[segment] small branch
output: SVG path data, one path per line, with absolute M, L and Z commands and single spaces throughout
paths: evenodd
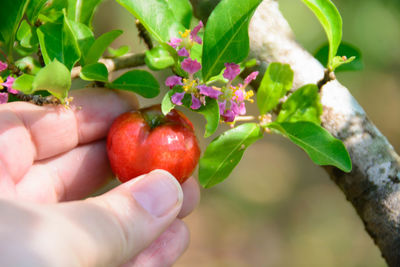
M 98 61 L 102 63 L 107 67 L 108 72 L 111 72 L 127 68 L 131 68 L 145 65 L 144 59 L 145 57 L 145 53 L 135 54 L 130 53 L 120 57 L 109 59 L 107 59 L 103 58 Z M 74 67 L 71 72 L 71 78 L 73 79 L 78 78 L 82 68 L 81 66 L 77 66 L 79 67 Z

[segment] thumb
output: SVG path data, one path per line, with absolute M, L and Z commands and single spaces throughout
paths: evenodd
M 72 243 L 69 246 L 76 261 L 84 266 L 117 266 L 132 258 L 149 245 L 173 222 L 181 209 L 183 197 L 182 189 L 176 179 L 166 171 L 157 170 L 145 175 L 141 176 L 117 187 L 103 195 L 82 201 L 71 202 L 57 205 L 57 209 L 62 212 L 62 216 L 66 216 L 68 221 L 72 222 L 71 231 L 64 231 L 67 240 Z

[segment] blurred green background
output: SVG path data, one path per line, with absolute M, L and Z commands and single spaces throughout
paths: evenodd
M 227 180 L 214 188 L 203 190 L 201 203 L 194 213 L 185 220 L 192 233 L 191 245 L 186 253 L 174 266 L 211 266 L 228 266 L 232 267 L 251 266 L 333 266 L 352 267 L 385 266 L 379 251 L 365 231 L 363 225 L 352 207 L 323 170 L 312 163 L 305 153 L 279 136 L 268 136 L 248 149 L 239 165 Z M 358 46 L 363 54 L 365 69 L 359 72 L 341 73 L 337 75 L 339 80 L 348 87 L 372 120 L 389 140 L 397 151 L 400 151 L 400 48 L 400 6 L 396 0 L 363 0 L 334 0 L 342 15 L 344 24 L 344 40 Z M 133 17 L 112 0 L 105 0 L 99 8 L 94 21 L 97 34 L 113 29 L 123 29 L 125 34 L 113 44 L 114 49 L 124 44 L 129 44 L 133 51 L 139 52 L 145 49 L 143 43 L 138 39 Z M 309 51 L 313 53 L 326 39 L 321 27 L 310 11 L 298 0 L 279 0 L 280 8 L 292 27 L 299 42 Z M 194 120 L 199 138 L 203 149 L 210 140 L 202 138 L 204 122 L 201 117 L 185 112 Z M 160 102 L 161 97 L 151 100 L 139 99 L 142 105 Z M 155 74 L 162 82 L 171 72 L 156 72 Z

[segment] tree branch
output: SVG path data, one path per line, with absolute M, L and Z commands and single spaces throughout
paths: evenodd
M 330 133 L 344 142 L 350 154 L 353 164 L 353 171 L 347 174 L 333 167 L 325 167 L 331 178 L 338 185 L 355 208 L 363 222 L 367 231 L 380 249 L 389 266 L 400 266 L 400 159 L 388 141 L 379 131 L 368 118 L 364 111 L 347 89 L 336 80 L 326 83 L 321 89 L 321 99 L 324 109 L 322 124 Z M 324 76 L 324 67 L 306 51 L 294 40 L 294 36 L 287 22 L 278 9 L 278 2 L 274 0 L 264 0 L 253 17 L 249 28 L 251 56 L 266 63 L 276 61 L 290 64 L 295 73 L 294 82 L 295 89 L 309 83 L 317 84 Z

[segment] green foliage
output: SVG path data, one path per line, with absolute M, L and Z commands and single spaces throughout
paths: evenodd
M 122 34 L 122 30 L 112 30 L 112 31 L 105 33 L 96 39 L 90 47 L 84 60 L 85 64 L 92 64 L 97 62 L 103 54 L 109 45 L 118 37 Z
M 38 61 L 31 56 L 26 56 L 16 61 L 15 64 L 20 70 L 30 74 L 36 74 L 41 68 L 41 67 Z
M 210 98 L 206 98 L 206 104 L 205 106 L 201 106 L 198 110 L 194 110 L 198 113 L 202 114 L 206 120 L 207 122 L 206 126 L 205 127 L 205 132 L 204 137 L 208 137 L 212 135 L 217 130 L 219 123 L 220 119 L 219 106 L 217 100 Z
M 177 92 L 181 91 L 183 89 L 177 89 L 177 87 L 174 88 L 170 90 L 165 94 L 163 99 L 161 103 L 161 109 L 163 114 L 165 115 L 169 113 L 175 106 L 171 101 L 172 94 L 173 95 Z
M 103 63 L 94 63 L 92 64 L 86 65 L 81 69 L 80 76 L 83 80 L 91 81 L 95 81 L 108 82 L 108 71 L 106 67 Z
M 120 46 L 118 49 L 114 49 L 110 47 L 108 47 L 108 52 L 110 56 L 110 57 L 114 58 L 116 57 L 120 57 L 130 52 L 130 46 L 126 45 L 122 45 L 124 46 Z
M 207 148 L 203 156 L 200 160 L 199 167 L 199 180 L 201 185 L 206 188 L 216 185 L 226 179 L 241 159 L 246 148 L 263 136 L 261 127 L 254 123 L 246 123 L 225 132 L 212 141 Z
M 158 82 L 151 73 L 143 70 L 132 70 L 123 74 L 112 82 L 105 85 L 109 88 L 118 89 L 134 92 L 146 98 L 151 98 L 155 97 L 159 94 L 160 90 L 160 86 Z
M 61 63 L 56 59 L 48 64 L 42 69 L 37 73 L 33 82 L 32 87 L 33 92 L 40 90 L 46 90 L 59 99 L 63 104 L 71 86 L 71 76 L 70 72 L 65 65 Z
M 204 36 L 204 42 L 202 60 L 203 67 L 202 71 L 204 80 L 207 81 L 212 77 L 218 75 L 224 67 L 224 63 L 238 63 L 242 61 L 247 57 L 249 50 L 248 26 L 253 13 L 257 7 L 261 2 L 261 0 L 222 0 L 217 6 L 211 14 L 206 25 Z
M 351 159 L 343 143 L 339 140 L 333 137 L 327 130 L 316 124 L 311 122 L 302 121 L 300 122 L 284 122 L 280 123 L 276 122 L 270 123 L 268 127 L 277 131 L 287 137 L 294 143 L 303 149 L 316 164 L 321 165 L 330 165 L 335 166 L 346 172 L 350 172 L 352 168 Z
M 185 27 L 178 21 L 174 14 L 169 7 L 166 0 L 115 0 L 137 18 L 149 32 L 157 41 L 161 43 L 165 43 L 169 41 L 171 37 L 177 37 L 180 31 L 184 31 Z
M 45 5 L 47 1 L 48 0 L 30 0 L 28 6 L 26 10 L 26 15 L 28 19 L 31 24 L 35 24 L 35 23 L 38 18 L 40 12 L 41 12 Z
M 145 52 L 145 62 L 148 67 L 153 70 L 161 70 L 174 65 L 175 64 L 175 60 L 174 59 L 167 50 L 166 50 L 161 46 L 157 46 L 152 49 Z
M 48 22 L 43 25 L 39 27 L 37 32 L 42 53 L 44 61 L 47 65 L 55 59 L 62 63 L 70 70 L 81 57 L 80 50 L 78 44 L 68 20 L 66 18 L 64 13 L 60 19 L 60 20 L 54 23 Z
M 321 121 L 320 117 L 322 113 L 322 106 L 320 102 L 320 96 L 318 91 L 318 87 L 314 84 L 308 84 L 298 89 L 284 102 L 277 118 L 276 117 L 276 122 L 287 122 L 306 121 L 313 122 L 319 125 Z
M 87 56 L 88 52 L 95 41 L 94 35 L 91 29 L 87 26 L 82 23 L 69 20 L 69 22 L 71 26 L 72 31 L 78 44 L 79 49 L 81 53 L 81 59 L 80 61 L 83 66 L 85 63 L 85 59 Z
M 91 26 L 91 22 L 93 17 L 94 12 L 97 7 L 102 1 L 103 0 L 68 0 L 68 10 L 67 8 L 68 19 L 72 20 L 73 21 L 82 23 L 88 26 Z
M 265 114 L 271 111 L 278 104 L 280 99 L 290 90 L 292 86 L 294 73 L 293 72 L 288 64 L 275 63 L 271 63 L 268 67 L 262 80 L 259 88 L 257 94 L 257 103 L 261 114 Z
M 304 3 L 311 9 L 318 19 L 323 27 L 328 38 L 329 44 L 329 51 L 328 62 L 327 67 L 332 70 L 333 65 L 333 60 L 337 53 L 338 48 L 341 42 L 342 36 L 342 20 L 340 15 L 337 9 L 333 3 L 329 0 L 303 0 Z
M 15 80 L 13 84 L 13 88 L 21 92 L 26 94 L 30 94 L 33 93 L 32 85 L 34 81 L 35 77 L 34 75 L 24 74 L 15 79 Z
M 170 9 L 173 13 L 177 21 L 179 21 L 186 29 L 190 28 L 190 25 L 192 17 L 193 9 L 189 0 L 166 0 L 167 3 Z
M 334 69 L 336 73 L 346 71 L 358 71 L 363 69 L 364 67 L 363 61 L 362 54 L 359 48 L 351 44 L 342 42 L 339 47 L 337 54 L 341 56 L 345 56 L 349 59 L 354 58 L 352 61 L 342 65 Z M 322 65 L 326 66 L 328 62 L 329 46 L 328 42 L 318 49 L 314 55 L 321 63 Z
M 29 2 L 28 0 L 15 0 L 11 1 L 2 1 L 0 11 L 0 16 L 1 20 L 0 27 L 0 41 L 4 42 L 9 59 L 12 59 L 12 49 L 18 27 Z
M 18 41 L 19 39 L 21 46 L 27 48 L 31 48 L 35 47 L 35 50 L 38 43 L 38 39 L 35 30 L 32 30 L 32 28 L 25 19 L 21 23 L 16 35 Z

